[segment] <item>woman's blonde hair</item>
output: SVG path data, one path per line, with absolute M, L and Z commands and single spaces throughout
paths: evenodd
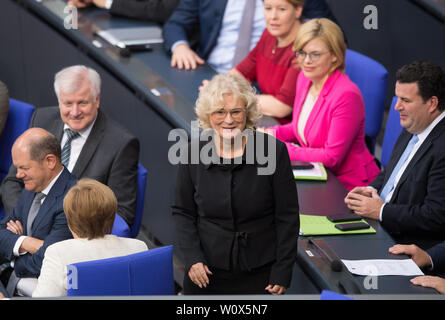
M 64 211 L 66 216 L 69 228 L 81 238 L 88 238 L 89 240 L 103 237 L 111 232 L 114 222 L 117 209 L 117 200 L 112 190 L 107 186 L 95 180 L 87 178 L 82 178 L 69 190 L 64 199 L 63 204 Z
M 330 72 L 331 73 L 337 69 L 344 73 L 345 68 L 345 64 L 346 46 L 343 33 L 338 25 L 326 18 L 316 18 L 308 21 L 302 24 L 299 29 L 293 46 L 293 50 L 296 51 L 302 50 L 307 43 L 316 38 L 321 39 L 326 45 L 332 54 L 337 58 L 331 67 Z
M 229 95 L 233 95 L 235 101 L 240 101 L 244 104 L 246 112 L 246 128 L 254 129 L 261 115 L 258 110 L 257 105 L 257 99 L 255 90 L 247 80 L 239 76 L 227 73 L 215 75 L 203 89 L 202 89 L 196 102 L 195 109 L 201 128 L 205 130 L 212 129 L 210 121 L 210 115 L 223 107 L 225 103 L 224 96 Z

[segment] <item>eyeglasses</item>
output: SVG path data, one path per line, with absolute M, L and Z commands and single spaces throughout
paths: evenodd
M 301 61 L 304 61 L 308 55 L 311 62 L 317 62 L 321 57 L 323 55 L 329 52 L 318 52 L 316 51 L 308 53 L 302 50 L 300 50 L 295 52 L 296 57 Z
M 231 118 L 236 121 L 239 121 L 243 119 L 245 111 L 244 109 L 233 109 L 229 111 L 228 111 L 224 109 L 220 109 L 216 111 L 211 113 L 211 115 L 215 121 L 222 121 L 225 119 L 226 119 L 228 113 L 230 113 Z

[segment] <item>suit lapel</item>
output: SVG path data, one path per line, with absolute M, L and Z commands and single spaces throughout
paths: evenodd
M 52 187 L 48 194 L 45 198 L 33 223 L 32 228 L 33 234 L 38 228 L 40 223 L 44 222 L 47 223 L 48 214 L 45 214 L 50 211 L 52 207 L 53 209 L 58 198 L 63 195 L 65 190 L 65 186 L 67 179 L 67 175 L 68 171 L 65 167 L 57 180 Z
M 72 174 L 77 177 L 81 177 L 83 173 L 86 169 L 90 161 L 101 141 L 106 127 L 106 119 L 104 114 L 99 110 L 98 115 L 93 127 L 83 147 L 76 163 L 73 169 Z

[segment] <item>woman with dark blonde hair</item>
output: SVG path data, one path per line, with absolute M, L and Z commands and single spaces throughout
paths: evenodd
M 297 252 L 297 242 L 299 226 L 298 197 L 287 151 L 284 144 L 270 136 L 256 131 L 255 127 L 260 115 L 257 109 L 257 98 L 253 89 L 245 79 L 231 74 L 218 74 L 200 92 L 195 109 L 201 126 L 209 140 L 199 139 L 199 148 L 193 148 L 193 140 L 188 148 L 189 158 L 199 158 L 199 162 L 190 161 L 179 166 L 174 201 L 172 210 L 177 232 L 178 246 L 183 255 L 186 271 L 184 279 L 184 294 L 283 294 L 290 283 Z M 205 160 L 203 156 L 209 156 L 210 161 Z
M 110 234 L 113 226 L 117 208 L 117 200 L 112 190 L 107 186 L 93 179 L 83 178 L 72 187 L 65 196 L 63 206 L 69 227 L 74 239 L 62 241 L 49 246 L 46 251 L 36 289 L 33 293 L 33 297 L 48 297 L 65 296 L 67 291 L 67 265 L 79 262 L 103 259 L 127 255 L 143 251 L 148 249 L 145 243 L 137 239 L 121 238 Z
M 364 102 L 360 91 L 356 85 L 344 74 L 346 47 L 342 31 L 334 22 L 324 18 L 310 20 L 303 24 L 298 32 L 293 46 L 301 71 L 297 79 L 296 89 L 298 93 L 295 99 L 292 122 L 286 125 L 272 127 L 265 130 L 280 140 L 286 143 L 291 160 L 322 162 L 340 181 L 349 190 L 356 186 L 366 186 L 379 174 L 379 169 L 365 144 L 364 132 L 365 118 Z

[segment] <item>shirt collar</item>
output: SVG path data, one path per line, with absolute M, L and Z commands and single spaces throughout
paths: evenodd
M 49 193 L 52 187 L 55 183 L 63 171 L 63 166 L 62 168 L 55 178 L 53 178 L 46 188 L 41 191 L 41 193 L 45 194 L 46 197 Z
M 438 116 L 436 117 L 428 127 L 424 129 L 421 133 L 417 134 L 418 138 L 419 138 L 419 142 L 423 142 L 428 136 L 434 128 L 445 116 L 445 112 L 443 112 Z
M 97 120 L 97 115 L 96 117 L 89 126 L 80 131 L 78 131 L 79 134 L 82 138 L 87 139 L 94 125 L 96 120 Z M 64 127 L 64 133 L 66 129 L 71 129 L 65 122 Z

